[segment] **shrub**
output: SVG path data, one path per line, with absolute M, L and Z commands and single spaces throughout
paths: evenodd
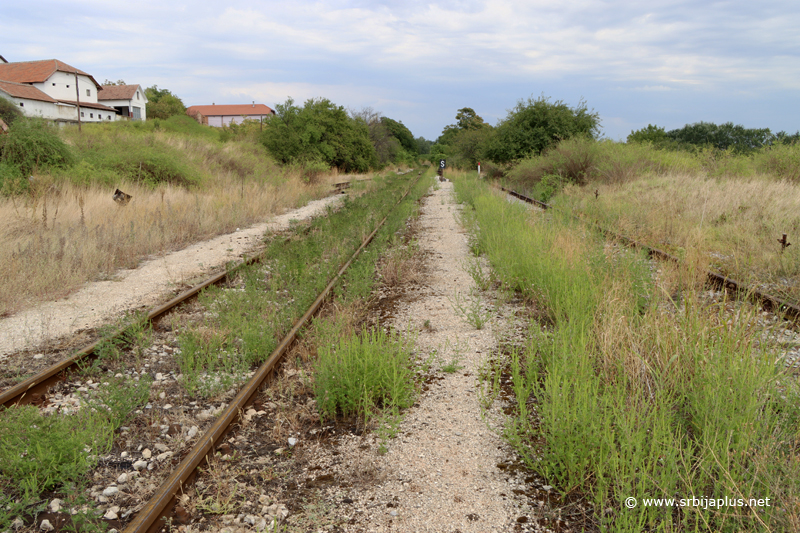
M 16 194 L 27 190 L 29 183 L 17 166 L 0 161 L 0 194 L 7 195 Z
M 71 165 L 74 161 L 74 157 L 67 146 L 58 136 L 54 126 L 50 125 L 42 119 L 25 118 L 16 121 L 8 134 L 0 138 L 0 161 L 16 166 L 24 174 L 30 174 L 37 168 L 64 168 Z
M 6 124 L 10 126 L 18 119 L 24 116 L 20 109 L 13 101 L 0 97 L 0 117 Z
M 335 167 L 344 172 L 364 172 L 379 165 L 374 147 L 370 141 L 369 132 L 365 122 L 350 118 L 344 108 L 334 104 L 326 99 L 309 99 L 300 109 L 290 97 L 285 103 L 276 105 L 277 115 L 266 122 L 261 137 L 261 142 L 276 159 L 284 163 L 298 163 L 323 161 L 330 167 Z
M 753 156 L 754 165 L 759 172 L 771 174 L 778 178 L 793 181 L 800 184 L 800 144 L 777 144 L 773 146 L 765 148 Z

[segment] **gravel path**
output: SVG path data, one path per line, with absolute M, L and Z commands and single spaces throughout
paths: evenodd
M 205 275 L 224 266 L 228 262 L 239 260 L 242 255 L 258 248 L 265 232 L 285 229 L 293 219 L 302 220 L 321 212 L 329 205 L 340 200 L 343 196 L 337 195 L 310 202 L 305 206 L 276 217 L 269 221 L 214 238 L 144 262 L 136 269 L 118 271 L 112 280 L 89 283 L 77 292 L 64 299 L 43 304 L 0 321 L 0 363 L 9 354 L 41 345 L 85 329 L 94 328 L 113 321 L 129 310 L 152 307 L 165 299 L 166 294 L 172 295 L 189 281 Z
M 468 302 L 474 282 L 463 266 L 470 256 L 467 245 L 467 236 L 454 217 L 461 208 L 454 202 L 452 182 L 446 182 L 425 201 L 420 222 L 419 245 L 429 255 L 427 284 L 413 301 L 399 304 L 392 325 L 399 330 L 421 331 L 417 340 L 417 347 L 423 358 L 433 355 L 444 366 L 455 358 L 463 368 L 453 373 L 441 373 L 432 381 L 415 406 L 406 413 L 397 438 L 387 441 L 388 453 L 376 457 L 376 469 L 382 473 L 382 482 L 359 496 L 355 506 L 362 508 L 346 531 L 439 532 L 514 531 L 521 503 L 514 501 L 513 486 L 496 466 L 511 456 L 501 439 L 491 430 L 492 422 L 483 417 L 478 397 L 476 374 L 497 345 L 491 322 L 478 330 L 453 308 L 457 292 Z M 354 447 L 350 444 L 339 453 L 347 454 Z

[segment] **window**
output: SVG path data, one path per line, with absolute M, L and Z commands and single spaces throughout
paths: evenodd
M 19 103 L 20 107 L 24 107 L 24 103 L 22 102 Z
M 84 112 L 82 112 L 80 113 L 81 117 L 84 117 L 84 115 L 85 117 Z
M 91 91 L 90 89 L 86 89 L 86 96 L 91 96 Z
M 108 115 L 108 120 L 111 120 L 111 115 Z
M 56 83 L 54 82 L 53 81 L 52 86 L 56 86 Z
M 136 95 L 136 99 L 138 100 L 139 98 L 139 94 L 137 90 Z
M 93 113 L 90 113 L 90 118 L 93 118 Z
M 66 88 L 69 88 L 71 86 L 67 85 L 66 84 Z

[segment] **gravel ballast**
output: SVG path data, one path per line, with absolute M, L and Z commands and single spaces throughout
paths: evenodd
M 445 182 L 425 199 L 419 224 L 419 245 L 426 258 L 426 280 L 410 298 L 398 302 L 389 325 L 400 331 L 417 330 L 417 352 L 420 359 L 432 358 L 439 367 L 456 360 L 460 369 L 453 373 L 440 372 L 429 381 L 417 404 L 405 413 L 396 438 L 385 441 L 385 453 L 381 455 L 375 436 L 344 438 L 334 452 L 335 460 L 319 457 L 312 462 L 338 464 L 343 471 L 355 462 L 369 462 L 376 483 L 346 496 L 339 511 L 349 520 L 343 531 L 407 532 L 444 531 L 476 532 L 521 530 L 517 520 L 527 509 L 524 501 L 515 499 L 514 485 L 497 465 L 513 459 L 513 454 L 496 433 L 500 413 L 483 411 L 479 399 L 477 376 L 481 367 L 497 348 L 497 324 L 503 322 L 508 329 L 509 317 L 497 322 L 490 320 L 479 331 L 457 311 L 455 302 L 472 302 L 474 282 L 464 267 L 470 256 L 466 234 L 455 218 L 461 207 L 454 202 L 452 182 Z M 483 304 L 486 314 L 498 314 L 487 304 Z M 318 451 L 323 456 L 332 453 L 328 448 Z

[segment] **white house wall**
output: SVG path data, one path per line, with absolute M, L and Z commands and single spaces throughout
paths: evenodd
M 134 106 L 140 108 L 141 120 L 146 120 L 146 107 L 145 100 L 141 99 L 137 101 L 134 95 L 134 99 L 130 100 L 102 100 L 102 104 L 111 107 L 127 107 L 131 108 L 131 113 Z M 144 95 L 140 94 L 140 98 Z
M 87 108 L 81 107 L 81 122 L 109 122 L 117 120 L 119 116 L 117 115 L 115 110 L 108 111 L 91 108 Z
M 58 71 L 56 71 L 43 83 L 32 84 L 46 94 L 57 100 L 76 100 L 75 74 Z M 85 102 L 98 103 L 97 96 L 98 91 L 96 86 L 89 77 L 82 75 L 78 75 L 78 85 L 81 102 Z M 88 89 L 90 94 L 87 96 L 86 92 Z
M 228 126 L 232 123 L 236 124 L 240 124 L 247 120 L 263 120 L 264 116 L 244 116 L 240 115 L 232 116 L 215 116 L 211 115 L 207 117 L 209 126 L 213 126 L 217 127 Z
M 24 99 L 11 97 L 1 93 L 0 96 L 15 103 L 25 116 L 41 117 L 52 120 L 60 119 L 65 120 L 76 120 L 75 106 L 59 106 L 54 103 L 35 100 Z
M 137 89 L 137 90 L 130 102 L 131 107 L 136 107 L 140 108 L 140 117 L 142 121 L 146 120 L 146 104 L 147 100 L 145 95 L 141 89 Z
M 67 104 L 58 104 L 50 102 L 9 97 L 8 95 L 2 94 L 0 96 L 10 100 L 15 103 L 26 116 L 39 117 L 50 120 L 70 122 L 77 122 L 77 116 L 75 106 Z M 109 122 L 117 120 L 118 116 L 113 112 L 81 107 L 81 111 L 85 114 L 81 118 L 81 122 L 87 123 L 92 122 Z

